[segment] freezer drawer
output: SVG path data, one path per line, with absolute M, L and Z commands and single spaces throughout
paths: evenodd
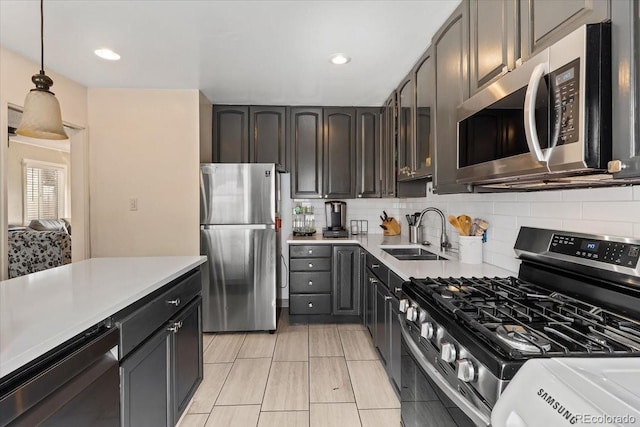
M 276 173 L 274 164 L 219 164 L 201 164 L 200 169 L 200 224 L 274 224 L 276 207 Z
M 290 285 L 291 293 L 327 293 L 331 292 L 331 272 L 292 272 L 290 275 Z
M 271 227 L 201 226 L 201 254 L 208 257 L 208 273 L 203 281 L 203 331 L 208 332 L 264 330 L 276 330 L 276 264 L 277 254 L 275 229 Z
M 289 310 L 290 314 L 295 315 L 318 314 L 331 314 L 331 294 L 306 294 L 304 295 L 290 295 L 290 305 Z

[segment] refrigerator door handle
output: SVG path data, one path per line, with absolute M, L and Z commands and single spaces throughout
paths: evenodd
M 275 229 L 275 224 L 231 224 L 227 225 L 201 225 L 200 228 L 202 230 L 231 230 L 254 229 Z

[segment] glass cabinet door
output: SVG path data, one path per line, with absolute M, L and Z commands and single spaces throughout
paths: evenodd
M 400 86 L 398 100 L 398 169 L 397 174 L 398 180 L 405 180 L 413 178 L 413 173 L 414 169 L 413 160 L 414 132 L 414 111 L 415 101 L 414 82 L 410 75 Z
M 433 175 L 434 165 L 433 150 L 434 144 L 434 123 L 435 101 L 435 76 L 434 61 L 430 48 L 421 59 L 416 68 L 415 75 L 416 109 L 415 122 L 415 161 L 414 165 L 415 177 L 426 177 Z

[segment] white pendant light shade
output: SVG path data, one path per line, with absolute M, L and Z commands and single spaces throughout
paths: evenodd
M 25 98 L 24 109 L 21 122 L 16 131 L 17 135 L 39 139 L 61 140 L 68 139 L 63 127 L 61 115 L 61 111 L 59 103 L 55 96 L 49 89 L 53 84 L 52 79 L 44 73 L 44 30 L 43 7 L 43 0 L 40 0 L 40 21 L 41 63 L 40 72 L 32 76 L 31 80 L 36 87 L 30 91 Z
M 20 124 L 15 133 L 22 136 L 41 139 L 60 140 L 69 139 L 62 125 L 61 111 L 59 103 L 53 93 L 43 90 L 31 90 L 27 95 L 25 99 L 23 116 Z

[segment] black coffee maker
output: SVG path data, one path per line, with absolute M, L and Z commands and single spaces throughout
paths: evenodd
M 323 237 L 328 238 L 343 238 L 348 237 L 349 233 L 345 227 L 346 223 L 346 203 L 342 201 L 330 201 L 325 203 L 326 224 L 326 228 L 323 228 Z

